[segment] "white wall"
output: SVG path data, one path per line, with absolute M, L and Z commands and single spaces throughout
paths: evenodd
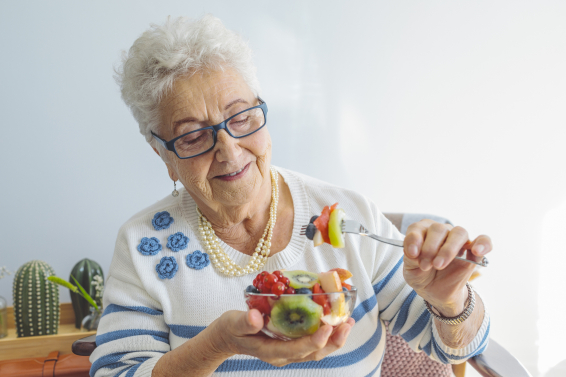
M 264 97 L 270 107 L 269 126 L 274 142 L 274 163 L 360 191 L 375 201 L 385 211 L 430 213 L 445 216 L 468 229 L 471 235 L 490 234 L 495 245 L 490 264 L 476 284 L 492 315 L 492 335 L 537 375 L 538 351 L 562 346 L 566 331 L 538 339 L 537 321 L 562 321 L 555 303 L 566 289 L 564 279 L 542 280 L 551 259 L 564 252 L 564 245 L 543 240 L 543 220 L 547 212 L 555 213 L 566 200 L 565 135 L 566 3 L 560 0 L 540 2 L 494 1 L 459 2 L 447 1 L 408 2 L 344 1 L 148 1 L 94 2 L 78 1 L 23 2 L 3 0 L 0 4 L 0 113 L 2 117 L 0 163 L 0 264 L 14 270 L 31 259 L 43 259 L 65 278 L 77 261 L 87 256 L 99 262 L 107 272 L 118 227 L 133 213 L 170 193 L 172 186 L 163 164 L 144 142 L 112 79 L 112 68 L 119 56 L 151 22 L 161 23 L 167 15 L 196 17 L 210 11 L 249 40 L 255 52 Z M 566 357 L 557 349 L 539 360 L 542 372 Z M 11 302 L 11 278 L 0 281 L 0 294 Z M 68 292 L 61 291 L 61 301 L 69 301 Z M 551 239 L 565 227 L 555 226 Z M 557 248 L 543 249 L 549 242 Z

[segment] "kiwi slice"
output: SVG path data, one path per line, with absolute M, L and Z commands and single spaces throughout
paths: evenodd
M 282 274 L 289 279 L 291 288 L 292 286 L 294 289 L 307 288 L 311 288 L 318 282 L 319 282 L 318 278 L 318 274 L 306 271 L 300 270 L 294 270 L 292 271 L 283 271 Z
M 338 208 L 332 211 L 330 215 L 328 229 L 328 233 L 331 245 L 335 248 L 344 248 L 345 245 L 344 238 L 342 231 L 342 222 L 345 218 L 345 210 Z
M 323 308 L 305 295 L 295 295 L 291 296 L 282 296 L 277 302 L 272 309 L 270 318 L 273 325 L 277 329 L 284 335 L 290 338 L 298 338 L 306 335 L 310 335 L 318 330 L 320 323 L 320 319 L 323 313 Z

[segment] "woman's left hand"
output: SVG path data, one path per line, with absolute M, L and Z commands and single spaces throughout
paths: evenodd
M 450 317 L 459 315 L 463 310 L 468 295 L 465 285 L 477 265 L 459 260 L 453 260 L 457 256 L 464 256 L 467 250 L 467 259 L 478 261 L 493 249 L 490 237 L 484 235 L 478 236 L 475 240 L 470 241 L 466 230 L 459 226 L 455 227 L 426 219 L 413 224 L 408 227 L 404 243 L 404 277 L 407 283 L 423 298 L 439 311 L 443 316 Z

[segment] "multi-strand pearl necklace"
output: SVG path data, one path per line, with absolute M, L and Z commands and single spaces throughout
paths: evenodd
M 199 215 L 199 229 L 204 247 L 209 256 L 211 262 L 218 270 L 228 276 L 243 276 L 260 270 L 265 264 L 270 253 L 271 240 L 276 221 L 276 215 L 279 195 L 277 175 L 276 170 L 272 167 L 270 170 L 272 186 L 270 213 L 269 220 L 265 229 L 250 260 L 246 266 L 242 267 L 233 262 L 220 246 L 219 240 L 214 231 L 210 223 L 204 216 L 198 207 L 196 209 Z

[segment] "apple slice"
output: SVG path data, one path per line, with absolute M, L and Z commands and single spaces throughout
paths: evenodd
M 323 272 L 318 274 L 319 279 L 321 287 L 326 293 L 338 292 L 342 292 L 342 286 L 341 281 L 337 272 L 335 271 L 331 271 L 327 272 Z
M 328 271 L 336 271 L 341 281 L 342 282 L 343 282 L 353 276 L 353 274 L 349 271 L 345 269 L 339 268 L 335 268 Z
M 317 229 L 313 238 L 313 243 L 315 248 L 316 247 L 323 244 L 324 242 L 322 235 L 322 233 Z
M 327 272 L 319 273 L 319 280 L 322 288 L 328 295 L 330 301 L 331 307 L 331 312 L 333 316 L 341 317 L 346 315 L 346 308 L 344 295 L 342 292 L 342 286 L 341 281 L 336 271 L 331 271 Z M 337 294 L 330 294 L 335 293 Z
M 321 321 L 325 324 L 327 324 L 333 326 L 337 326 L 342 323 L 343 323 L 343 319 L 332 314 L 330 314 L 322 317 L 321 316 Z
M 348 317 L 347 313 L 349 312 L 349 307 L 347 303 L 346 302 L 345 308 L 345 312 L 343 316 L 338 316 L 334 315 L 334 313 L 321 317 L 321 321 L 326 324 L 330 325 L 334 327 L 339 325 L 347 321 Z

